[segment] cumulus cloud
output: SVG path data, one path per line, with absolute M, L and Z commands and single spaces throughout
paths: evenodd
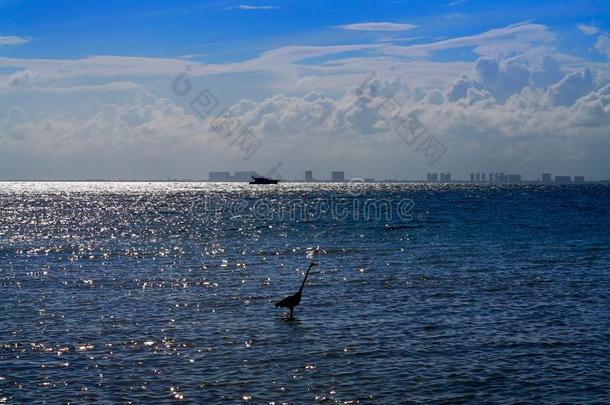
M 595 44 L 595 49 L 596 49 L 601 53 L 607 56 L 610 61 L 610 38 L 604 35 L 600 35 L 597 40 Z
M 352 154 L 356 148 L 366 145 L 380 153 L 391 154 L 408 151 L 408 146 L 401 142 L 395 133 L 395 123 L 383 118 L 379 111 L 382 103 L 389 98 L 396 101 L 401 107 L 402 114 L 415 113 L 430 132 L 452 147 L 450 153 L 467 156 L 478 156 L 500 161 L 522 162 L 547 159 L 549 165 L 553 163 L 553 154 L 559 153 L 576 161 L 585 159 L 592 144 L 597 144 L 601 150 L 608 147 L 607 133 L 610 121 L 610 85 L 599 87 L 593 72 L 589 69 L 568 73 L 558 81 L 545 87 L 535 84 L 533 78 L 546 65 L 530 65 L 509 60 L 497 60 L 481 58 L 474 66 L 471 76 L 463 76 L 445 90 L 431 89 L 422 93 L 412 89 L 400 78 L 392 77 L 367 79 L 365 92 L 359 85 L 340 97 L 332 98 L 320 93 L 309 93 L 300 97 L 279 95 L 258 102 L 242 100 L 233 107 L 232 112 L 269 145 L 277 146 L 286 143 L 292 147 L 307 148 L 314 144 L 327 150 Z M 566 141 L 574 142 L 569 152 L 563 149 Z M 546 68 L 555 70 L 555 63 L 547 60 Z
M 463 76 L 455 81 L 446 89 L 445 94 L 448 101 L 454 102 L 469 97 L 479 99 L 485 96 L 493 97 L 498 103 L 504 103 L 509 97 L 520 92 L 528 86 L 542 83 L 536 76 L 542 72 L 534 67 L 522 62 L 513 59 L 505 60 L 484 57 L 478 59 L 474 66 L 473 73 L 469 76 Z M 543 76 L 548 79 L 547 70 L 553 71 L 556 67 L 551 58 L 546 60 L 542 65 Z
M 558 106 L 571 106 L 580 98 L 590 93 L 601 86 L 604 81 L 599 79 L 592 69 L 586 68 L 580 70 L 564 73 L 556 59 L 546 56 L 540 64 L 531 64 L 513 59 L 504 60 L 493 58 L 479 58 L 474 65 L 473 72 L 469 75 L 463 75 L 445 88 L 444 95 L 448 102 L 456 102 L 461 100 L 470 103 L 490 97 L 498 104 L 503 104 L 516 95 L 523 97 L 524 92 L 531 94 L 540 94 L 547 103 Z
M 449 101 L 454 102 L 466 97 L 469 89 L 473 88 L 475 84 L 468 77 L 464 76 L 452 83 L 447 89 L 446 96 Z
M 269 137 L 278 141 L 297 140 L 312 134 L 334 136 L 341 134 L 357 137 L 388 131 L 389 124 L 382 119 L 377 110 L 384 99 L 391 98 L 398 101 L 405 110 L 430 111 L 476 111 L 487 118 L 514 109 L 527 111 L 532 120 L 537 112 L 564 107 L 584 109 L 584 104 L 577 104 L 578 99 L 596 96 L 587 103 L 607 108 L 607 94 L 599 88 L 593 71 L 589 69 L 567 73 L 561 80 L 541 88 L 534 78 L 541 69 L 556 71 L 556 61 L 547 58 L 541 65 L 534 66 L 512 60 L 481 58 L 474 65 L 470 74 L 461 76 L 445 89 L 414 90 L 401 76 L 370 77 L 365 80 L 365 89 L 359 84 L 338 97 L 332 97 L 320 92 L 310 92 L 300 96 L 276 95 L 257 102 L 244 99 L 232 105 L 228 110 L 246 126 L 262 137 Z M 70 120 L 62 117 L 48 118 L 36 121 L 35 128 L 62 128 L 63 133 L 103 133 L 121 143 L 128 139 L 133 141 L 139 138 L 150 140 L 174 134 L 182 128 L 211 131 L 213 120 L 197 125 L 192 115 L 168 101 L 139 90 L 138 102 L 133 104 L 107 104 L 93 117 L 72 127 Z M 13 117 L 5 123 L 5 130 L 11 128 L 34 135 L 37 130 L 23 131 L 25 127 L 13 123 L 25 121 Z M 511 126 L 525 125 L 529 122 L 518 119 Z M 14 112 L 15 116 L 23 117 L 23 112 Z M 151 137 L 141 137 L 143 133 L 155 135 Z
M 596 84 L 593 72 L 589 69 L 585 69 L 582 71 L 570 73 L 566 76 L 558 83 L 549 88 L 549 93 L 555 105 L 568 106 L 572 105 L 576 100 L 583 96 L 588 94 L 596 88 Z
M 539 66 L 533 68 L 531 76 L 532 84 L 540 88 L 545 88 L 552 84 L 557 82 L 563 78 L 564 74 L 562 70 L 561 65 L 557 59 L 547 55 L 543 59 Z
M 175 59 L 99 56 L 70 60 L 0 58 L 0 65 L 7 73 L 0 76 L 0 91 L 9 92 L 16 98 L 31 91 L 44 98 L 60 92 L 79 99 L 86 94 L 98 96 L 100 105 L 79 116 L 66 108 L 60 113 L 41 114 L 24 103 L 18 108 L 11 105 L 0 118 L 0 160 L 17 157 L 25 161 L 53 155 L 64 161 L 85 157 L 115 159 L 131 162 L 149 158 L 156 161 L 171 156 L 177 165 L 185 161 L 184 155 L 197 152 L 197 161 L 207 162 L 207 169 L 221 168 L 209 162 L 227 161 L 227 157 L 241 158 L 214 131 L 214 117 L 203 121 L 194 116 L 186 101 L 183 106 L 143 90 L 144 77 L 169 91 L 170 79 L 186 69 L 193 76 L 227 73 L 260 72 L 278 73 L 267 95 L 231 102 L 228 112 L 263 141 L 264 147 L 257 154 L 267 163 L 271 156 L 282 156 L 285 161 L 296 159 L 303 154 L 374 158 L 384 167 L 389 161 L 403 162 L 410 148 L 395 133 L 395 123 L 383 118 L 378 111 L 386 99 L 394 100 L 404 114 L 415 113 L 430 133 L 441 139 L 448 149 L 447 158 L 465 165 L 477 160 L 518 164 L 540 160 L 555 164 L 559 155 L 581 162 L 596 151 L 609 150 L 608 131 L 610 127 L 610 88 L 607 64 L 583 63 L 553 52 L 554 35 L 544 25 L 526 23 L 514 25 L 474 35 L 406 46 L 379 43 L 330 46 L 288 46 L 265 52 L 253 59 L 227 64 L 209 64 Z M 481 56 L 474 62 L 434 62 L 426 58 L 437 51 L 467 47 Z M 112 92 L 126 96 L 138 92 L 131 101 L 106 100 Z M 598 39 L 600 53 L 608 51 L 608 39 L 602 34 Z M 324 62 L 312 64 L 310 59 L 324 57 Z M 562 149 L 568 141 L 572 143 L 569 150 Z M 374 76 L 368 75 L 372 67 L 378 73 Z
M 486 89 L 500 102 L 504 101 L 513 94 L 520 92 L 523 88 L 529 84 L 530 76 L 530 71 L 527 66 L 517 62 L 511 61 L 499 61 L 495 59 L 485 58 L 480 58 L 475 65 L 475 70 Z
M 610 127 L 610 84 L 609 84 L 579 99 L 574 105 L 573 110 L 577 113 L 576 116 L 579 124 L 586 127 Z
M 206 138 L 201 136 L 202 124 L 193 117 L 167 99 L 158 98 L 140 90 L 132 103 L 119 104 L 103 103 L 95 114 L 81 119 L 67 114 L 42 114 L 34 115 L 21 108 L 12 108 L 4 119 L 0 121 L 0 143 L 4 150 L 21 150 L 32 154 L 68 156 L 81 153 L 110 156 L 121 156 L 131 153 L 137 156 L 156 156 L 204 143 Z
M 228 112 L 265 144 L 260 153 L 267 161 L 272 155 L 288 159 L 294 153 L 337 158 L 357 155 L 384 161 L 403 159 L 409 148 L 395 133 L 396 123 L 383 117 L 379 112 L 385 100 L 392 99 L 400 108 L 400 114 L 416 113 L 429 134 L 433 134 L 447 146 L 449 159 L 458 159 L 462 156 L 516 164 L 546 159 L 552 165 L 558 153 L 581 163 L 592 151 L 608 149 L 607 133 L 610 126 L 610 84 L 600 85 L 591 69 L 569 72 L 556 82 L 545 87 L 535 84 L 532 78 L 543 66 L 508 60 L 481 58 L 469 74 L 461 77 L 445 89 L 414 89 L 401 77 L 392 75 L 363 78 L 364 82 L 335 97 L 319 92 L 309 92 L 299 96 L 279 94 L 258 101 L 243 99 L 228 107 Z M 0 122 L 0 142 L 3 152 L 13 155 L 46 156 L 50 153 L 63 157 L 82 156 L 133 159 L 177 157 L 199 150 L 202 159 L 209 162 L 217 156 L 231 156 L 231 151 L 212 129 L 216 119 L 199 120 L 181 106 L 140 90 L 135 100 L 127 103 L 105 103 L 90 116 L 79 118 L 65 114 L 35 115 L 19 108 L 12 108 Z M 562 149 L 567 141 L 572 143 L 568 151 Z
M 368 22 L 366 23 L 357 23 L 342 25 L 339 27 L 347 30 L 366 31 L 404 31 L 412 29 L 418 26 L 411 24 L 400 23 L 380 22 Z

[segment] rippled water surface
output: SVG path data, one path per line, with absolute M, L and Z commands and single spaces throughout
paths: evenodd
M 166 183 L 0 183 L 0 402 L 168 401 L 305 403 L 310 402 L 377 403 L 465 401 L 469 402 L 610 402 L 610 187 L 601 185 L 492 187 L 488 186 L 360 185 L 288 184 L 258 188 L 239 184 Z M 297 290 L 311 258 L 321 264 L 311 272 L 293 322 L 272 304 Z M 356 213 L 367 202 L 377 204 L 386 201 L 386 212 Z M 400 201 L 415 203 L 398 216 Z M 289 207 L 282 216 L 275 207 Z M 300 212 L 294 201 L 307 207 Z

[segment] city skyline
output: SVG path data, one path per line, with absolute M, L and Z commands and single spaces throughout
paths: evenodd
M 332 171 L 316 178 L 314 170 L 310 169 L 305 169 L 301 178 L 285 179 L 278 177 L 274 177 L 280 180 L 289 181 L 316 182 L 375 182 L 400 181 L 408 180 L 412 181 L 432 183 L 467 183 L 490 184 L 509 184 L 532 183 L 563 184 L 567 184 L 571 183 L 578 184 L 595 181 L 595 179 L 588 179 L 584 176 L 578 175 L 554 175 L 550 173 L 541 173 L 540 177 L 536 179 L 532 179 L 524 178 L 521 174 L 517 174 L 500 172 L 472 172 L 469 179 L 454 178 L 451 172 L 428 172 L 425 180 L 414 178 L 381 179 L 370 177 L 352 177 L 346 176 L 346 171 Z M 255 171 L 236 171 L 232 175 L 230 171 L 213 171 L 208 173 L 207 181 L 214 182 L 245 182 L 250 181 L 253 176 L 264 176 Z M 597 181 L 608 181 L 605 179 L 600 179 Z

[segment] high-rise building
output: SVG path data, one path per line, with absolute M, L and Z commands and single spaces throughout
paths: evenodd
M 236 181 L 243 182 L 247 182 L 251 181 L 253 176 L 258 176 L 257 172 L 253 171 L 237 171 L 234 173 L 233 180 Z
M 438 177 L 438 173 L 433 173 L 431 176 L 431 182 L 438 182 L 439 178 Z
M 494 182 L 497 183 L 500 181 L 500 175 L 497 171 L 494 175 Z
M 493 182 L 493 172 L 490 172 L 489 175 L 489 181 L 490 183 Z
M 474 182 L 475 180 L 475 175 L 476 174 L 472 173 L 470 175 L 470 182 Z
M 312 170 L 305 170 L 304 174 L 305 176 L 305 181 L 310 182 L 314 181 L 313 180 L 313 174 Z
M 476 173 L 476 182 L 480 182 L 481 180 L 481 178 L 480 173 Z
M 449 183 L 452 181 L 451 178 L 451 172 L 450 174 L 449 172 L 445 174 L 445 181 Z
M 228 171 L 225 171 L 221 172 L 209 172 L 208 179 L 210 181 L 216 181 L 220 182 L 227 181 L 233 181 L 232 177 Z
M 550 183 L 552 182 L 552 178 L 551 173 L 543 173 L 542 176 L 542 182 L 545 183 Z
M 562 184 L 566 184 L 571 183 L 571 176 L 555 176 L 555 183 Z
M 344 182 L 345 180 L 345 175 L 344 171 L 332 171 L 331 174 L 331 181 L 334 182 Z
M 486 182 L 486 173 L 482 173 L 481 176 L 481 180 L 482 182 Z
M 579 184 L 581 184 L 585 182 L 584 176 L 574 176 L 574 183 Z
M 509 174 L 507 177 L 508 184 L 509 183 L 513 183 L 513 184 L 522 182 L 521 181 L 521 175 L 517 174 Z
M 502 183 L 506 183 L 508 179 L 507 178 L 507 177 L 504 172 L 500 172 L 499 177 L 499 182 Z

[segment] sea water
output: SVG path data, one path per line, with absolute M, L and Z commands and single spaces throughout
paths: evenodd
M 169 401 L 278 403 L 520 402 L 608 402 L 610 383 L 610 187 L 605 185 L 523 185 L 325 184 L 281 183 L 276 186 L 254 186 L 236 183 L 0 183 L 0 403 L 109 401 L 116 402 L 165 402 Z M 286 318 L 286 309 L 273 307 L 276 301 L 297 291 L 311 260 L 320 264 L 311 271 L 293 321 Z

